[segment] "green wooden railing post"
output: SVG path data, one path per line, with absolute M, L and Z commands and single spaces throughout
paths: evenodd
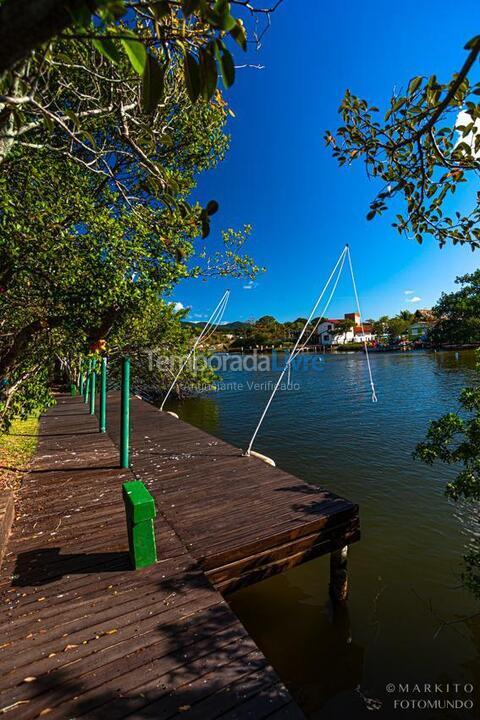
M 85 379 L 84 394 L 84 402 L 87 403 L 89 398 L 90 375 L 92 366 L 92 361 L 90 358 L 88 362 L 88 367 Z
M 99 432 L 106 432 L 106 424 L 107 402 L 107 361 L 104 356 L 101 361 L 100 393 L 100 404 L 99 427 Z
M 130 557 L 133 567 L 137 569 L 154 564 L 157 560 L 155 535 L 153 522 L 156 515 L 155 500 L 143 483 L 137 480 L 124 483 L 122 487 L 126 514 Z
M 71 395 L 72 397 L 76 397 L 77 392 L 77 388 L 75 383 L 73 382 L 72 381 L 70 385 Z
M 130 397 L 130 359 L 124 356 L 122 363 L 121 390 L 121 426 L 120 449 L 120 466 L 123 468 L 129 468 L 129 447 L 130 425 L 129 409 Z
M 90 405 L 89 407 L 90 415 L 95 415 L 95 401 L 96 379 L 96 369 L 94 363 L 90 375 Z

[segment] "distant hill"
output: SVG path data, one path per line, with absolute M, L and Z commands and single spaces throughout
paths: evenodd
M 248 324 L 240 321 L 235 321 L 233 322 L 224 324 L 219 326 L 216 330 L 216 332 L 223 332 L 228 333 L 233 332 L 237 332 L 242 330 L 248 326 Z M 198 328 L 204 328 L 207 323 L 203 321 L 199 322 L 195 322 L 184 320 L 183 324 L 193 327 Z

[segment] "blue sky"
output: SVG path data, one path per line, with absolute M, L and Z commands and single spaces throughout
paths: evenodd
M 480 267 L 479 255 L 466 247 L 450 247 L 442 250 L 430 239 L 421 246 L 398 235 L 392 226 L 393 214 L 368 222 L 364 218 L 377 186 L 368 180 L 361 165 L 339 169 L 323 143 L 324 129 L 334 130 L 340 123 L 337 110 L 346 87 L 381 108 L 395 89 L 405 85 L 413 75 L 434 73 L 444 81 L 465 61 L 464 45 L 475 33 L 479 1 L 464 0 L 459 13 L 445 0 L 405 0 L 401 3 L 380 3 L 376 0 L 348 0 L 340 5 L 312 0 L 285 0 L 275 15 L 260 51 L 250 55 L 247 61 L 264 65 L 264 70 L 238 69 L 236 83 L 226 95 L 236 117 L 230 120 L 231 148 L 224 163 L 200 177 L 196 197 L 204 202 L 214 197 L 221 205 L 212 225 L 212 243 L 223 227 L 242 227 L 246 222 L 254 226 L 247 252 L 268 269 L 249 290 L 241 280 L 187 280 L 175 289 L 174 299 L 191 308 L 190 319 L 200 319 L 209 313 L 227 286 L 233 291 L 225 319 L 242 320 L 269 314 L 282 321 L 307 315 L 345 241 L 350 244 L 364 317 L 394 314 L 403 308 L 430 307 L 443 290 L 453 290 L 455 277 Z M 335 317 L 354 309 L 349 283 L 341 282 L 328 315 Z M 472 189 L 456 195 L 457 202 L 465 204 Z M 238 52 L 235 61 L 244 62 Z

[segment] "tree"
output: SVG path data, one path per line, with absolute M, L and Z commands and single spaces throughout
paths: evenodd
M 376 336 L 378 341 L 381 341 L 388 333 L 388 328 L 389 318 L 387 315 L 383 315 L 377 320 L 373 322 L 373 332 Z
M 5 0 L 0 7 L 0 161 L 4 159 L 15 144 L 21 142 L 32 147 L 48 144 L 57 152 L 83 159 L 85 167 L 115 178 L 120 170 L 109 163 L 109 155 L 114 151 L 117 159 L 133 156 L 156 181 L 163 195 L 168 188 L 168 174 L 162 173 L 161 150 L 173 145 L 175 139 L 169 132 L 170 121 L 158 122 L 157 109 L 170 99 L 165 96 L 172 92 L 172 78 L 176 80 L 175 97 L 188 94 L 191 102 L 203 102 L 218 98 L 217 81 L 220 76 L 226 88 L 234 82 L 235 64 L 226 42 L 227 36 L 245 50 L 247 45 L 246 31 L 242 19 L 232 17 L 230 3 L 223 0 L 185 0 L 181 3 L 173 0 L 96 0 L 88 3 L 84 0 Z M 261 14 L 269 20 L 274 9 L 257 8 L 249 3 L 250 15 Z M 96 133 L 99 127 L 103 131 L 100 139 Z M 161 158 L 151 155 L 154 148 Z
M 109 368 L 109 376 L 112 381 L 120 382 L 121 359 L 127 347 L 131 362 L 131 385 L 146 396 L 154 400 L 164 396 L 195 340 L 196 329 L 181 321 L 188 310 L 176 311 L 173 303 L 169 303 L 159 297 L 148 297 L 143 300 L 140 307 L 123 316 L 122 320 L 113 330 L 108 340 Z M 212 385 L 215 379 L 215 375 L 203 359 L 198 358 L 187 364 L 177 382 L 176 395 L 180 397 L 194 392 L 197 388 Z M 215 344 L 215 338 L 211 338 L 211 345 Z
M 398 313 L 397 317 L 404 321 L 408 322 L 409 323 L 413 322 L 414 316 L 414 315 L 411 311 L 407 310 L 403 310 Z
M 476 36 L 466 44 L 467 56 L 462 66 L 449 82 L 441 83 L 434 74 L 428 78 L 421 76 L 412 78 L 404 91 L 393 96 L 383 119 L 379 120 L 380 110 L 347 90 L 340 107 L 343 123 L 334 134 L 328 131 L 324 138 L 341 166 L 359 159 L 364 161 L 368 175 L 381 181 L 382 186 L 370 206 L 367 219 L 371 219 L 387 210 L 388 205 L 396 196 L 404 197 L 407 211 L 397 215 L 397 221 L 393 225 L 400 233 L 411 234 L 420 244 L 426 234 L 432 235 L 442 248 L 447 242 L 469 244 L 473 250 L 480 246 L 480 193 L 475 192 L 472 207 L 465 212 L 449 212 L 447 201 L 453 196 L 458 186 L 470 179 L 475 180 L 480 169 L 480 82 L 468 80 L 480 53 L 480 36 Z
M 224 156 L 228 141 L 223 131 L 228 109 L 219 92 L 210 102 L 191 103 L 179 79 L 182 72 L 181 66 L 171 64 L 169 74 L 164 79 L 163 99 L 148 113 L 142 112 L 139 103 L 141 95 L 140 78 L 123 56 L 115 65 L 109 62 L 92 46 L 74 46 L 66 58 L 63 45 L 58 42 L 47 68 L 28 66 L 28 70 L 35 78 L 34 95 L 12 95 L 0 114 L 0 153 L 4 163 L 15 147 L 27 148 L 31 152 L 45 150 L 79 164 L 83 170 L 93 173 L 99 181 L 114 185 L 129 208 L 147 204 L 153 199 L 169 209 L 179 207 L 181 211 L 201 218 L 202 234 L 206 237 L 209 231 L 210 217 L 219 208 L 215 202 L 209 202 L 203 210 L 190 208 L 186 198 L 194 183 L 194 173 L 207 169 Z M 194 154 L 198 160 L 194 165 L 190 160 Z M 23 78 L 14 80 L 19 85 L 23 82 Z M 190 141 L 191 132 L 195 142 Z
M 389 342 L 393 344 L 403 337 L 407 334 L 410 322 L 398 316 L 397 317 L 389 318 L 387 325 L 387 331 L 389 338 Z
M 350 319 L 346 318 L 335 323 L 334 328 L 334 333 L 335 337 L 342 336 L 344 341 L 346 341 L 346 337 L 348 332 L 354 327 L 354 321 Z
M 75 376 L 79 356 L 86 353 L 91 343 L 120 329 L 124 323 L 132 323 L 140 312 L 147 312 L 150 303 L 154 306 L 181 277 L 220 274 L 254 276 L 257 266 L 239 251 L 246 237 L 243 233 L 231 230 L 224 233 L 225 253 L 216 250 L 210 255 L 203 247 L 195 254 L 194 239 L 198 234 L 198 221 L 178 210 L 171 212 L 154 203 L 131 210 L 117 190 L 97 181 L 94 175 L 82 172 L 80 166 L 44 151 L 32 155 L 17 152 L 11 155 L 1 178 L 0 209 L 0 422 L 5 426 L 20 408 L 24 412 L 36 404 L 42 406 L 48 396 L 48 380 L 53 364 L 58 360 Z M 184 158 L 191 157 L 182 170 L 187 176 L 202 159 L 186 153 Z M 197 149 L 196 131 L 190 127 L 190 142 Z
M 438 303 L 434 306 L 433 311 L 437 321 L 431 332 L 431 338 L 436 343 L 463 344 L 480 342 L 480 269 L 473 273 L 458 277 L 454 281 L 462 287 L 459 291 L 450 293 L 442 293 Z
M 459 396 L 460 412 L 446 414 L 438 419 L 430 422 L 425 441 L 418 444 L 413 457 L 430 465 L 437 461 L 461 467 L 455 479 L 447 484 L 445 493 L 448 497 L 456 502 L 463 499 L 472 504 L 480 502 L 480 386 L 464 388 Z M 476 546 L 465 556 L 466 570 L 463 577 L 465 583 L 480 599 L 480 545 L 477 539 Z M 480 372 L 480 355 L 477 350 L 477 372 Z
M 58 37 L 67 38 L 70 44 L 91 43 L 112 62 L 116 61 L 120 49 L 129 57 L 134 67 L 144 73 L 146 68 L 141 66 L 149 49 L 153 47 L 162 47 L 166 64 L 179 51 L 185 59 L 185 81 L 189 91 L 208 90 L 213 81 L 213 64 L 217 63 L 224 80 L 228 85 L 233 82 L 235 72 L 231 55 L 222 39 L 228 34 L 244 51 L 248 40 L 242 18 L 232 16 L 232 5 L 247 9 L 250 16 L 265 16 L 265 27 L 259 31 L 254 29 L 254 38 L 257 43 L 270 24 L 270 16 L 284 0 L 278 0 L 270 7 L 257 6 L 254 2 L 247 3 L 242 0 L 108 0 L 4 0 L 0 8 L 0 73 L 4 73 L 31 59 L 35 53 L 42 50 Z M 184 25 L 181 32 L 176 22 L 178 17 Z M 192 50 L 199 50 L 198 62 Z

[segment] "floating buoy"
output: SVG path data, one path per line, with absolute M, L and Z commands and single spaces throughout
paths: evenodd
M 245 456 L 254 456 L 267 464 L 272 465 L 270 466 L 276 467 L 276 465 L 275 461 L 267 456 L 252 450 L 248 451 L 250 452 L 245 453 Z

